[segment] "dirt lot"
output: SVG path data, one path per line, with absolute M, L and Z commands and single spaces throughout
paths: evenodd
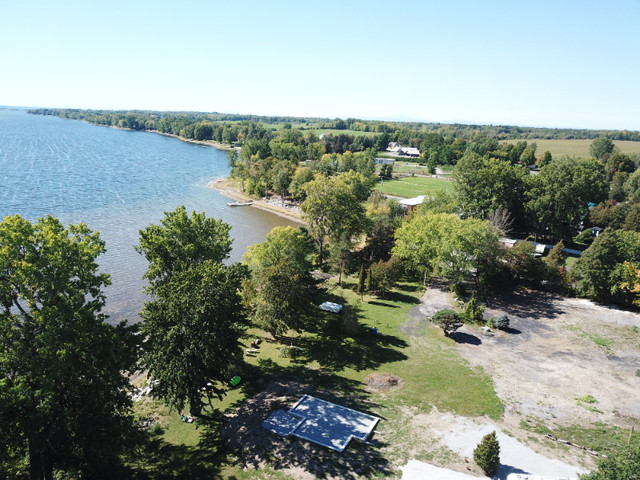
M 510 319 L 509 331 L 489 331 L 479 328 L 465 326 L 452 335 L 457 344 L 458 351 L 470 364 L 481 366 L 493 380 L 495 390 L 505 406 L 505 418 L 498 426 L 526 443 L 532 438 L 531 433 L 520 428 L 521 421 L 542 422 L 549 427 L 577 425 L 587 427 L 599 422 L 625 427 L 637 426 L 640 419 L 640 332 L 640 315 L 580 299 L 564 298 L 545 293 L 523 291 L 492 298 L 486 310 L 486 316 L 497 317 L 506 313 Z M 593 465 L 593 458 L 574 448 L 553 448 L 548 441 L 534 446 L 536 450 L 549 456 L 589 467 Z M 415 318 L 420 313 L 428 317 L 436 310 L 452 305 L 448 292 L 429 288 L 422 299 L 423 303 L 412 312 Z

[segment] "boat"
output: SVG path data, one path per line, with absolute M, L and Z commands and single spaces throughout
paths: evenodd
M 252 205 L 253 202 L 251 201 L 247 201 L 249 202 L 228 202 L 227 205 L 231 207 L 242 206 L 248 206 Z

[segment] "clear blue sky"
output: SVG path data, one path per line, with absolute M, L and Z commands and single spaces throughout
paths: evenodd
M 584 1 L 565 0 L 405 1 L 217 0 L 37 1 L 0 0 L 0 105 L 119 109 L 186 110 L 275 115 L 376 118 L 406 118 L 430 121 L 538 126 L 640 130 L 640 0 Z

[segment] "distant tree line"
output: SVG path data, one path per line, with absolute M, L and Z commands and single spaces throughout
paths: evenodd
M 97 124 L 120 126 L 137 130 L 153 130 L 164 131 L 157 127 L 156 122 L 164 117 L 171 125 L 175 120 L 177 128 L 172 127 L 170 133 L 178 134 L 186 125 L 204 122 L 213 123 L 239 123 L 243 122 L 267 125 L 290 124 L 300 129 L 321 129 L 344 130 L 389 134 L 388 141 L 397 141 L 402 144 L 418 147 L 421 142 L 427 139 L 427 134 L 437 134 L 444 138 L 463 138 L 468 140 L 478 136 L 489 137 L 499 140 L 570 139 L 593 139 L 604 137 L 613 140 L 640 141 L 640 132 L 624 130 L 601 130 L 529 127 L 502 125 L 449 124 L 439 123 L 407 122 L 397 122 L 348 118 L 344 120 L 339 118 L 333 119 L 312 117 L 266 116 L 216 113 L 143 111 L 139 110 L 127 111 L 65 109 L 44 109 L 29 109 L 29 113 L 58 116 L 64 118 L 82 119 Z

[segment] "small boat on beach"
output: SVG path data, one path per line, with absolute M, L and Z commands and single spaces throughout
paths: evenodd
M 227 205 L 231 207 L 242 206 L 248 206 L 252 205 L 253 202 L 251 201 L 247 202 L 228 202 Z

